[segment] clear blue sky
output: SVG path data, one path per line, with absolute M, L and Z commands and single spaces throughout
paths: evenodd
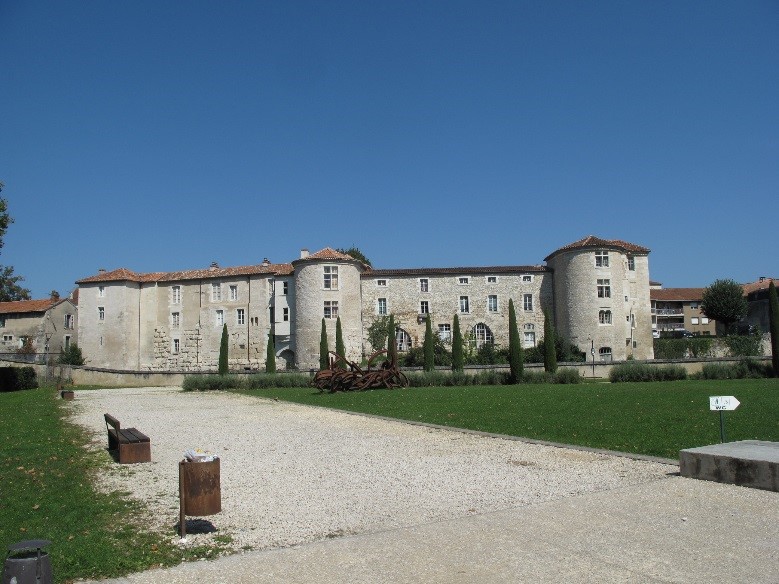
M 719 277 L 751 282 L 762 275 L 779 276 L 776 250 L 779 183 L 779 1 L 424 2 L 323 1 L 0 1 L 0 177 L 13 219 L 0 260 L 24 277 L 35 298 L 73 289 L 75 280 L 121 266 L 140 272 L 202 268 L 214 261 L 227 266 L 296 260 L 301 248 L 358 246 L 378 268 L 537 264 L 557 248 L 590 234 L 630 241 L 650 248 L 651 278 L 669 287 L 706 286 Z

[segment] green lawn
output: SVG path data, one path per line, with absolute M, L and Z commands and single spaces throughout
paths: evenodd
M 110 465 L 116 465 L 105 451 L 89 452 L 82 446 L 87 442 L 81 430 L 66 423 L 63 418 L 65 404 L 51 388 L 0 394 L 0 543 L 4 555 L 8 545 L 24 540 L 43 539 L 52 541 L 49 551 L 52 561 L 52 571 L 55 582 L 67 582 L 77 578 L 114 577 L 160 565 L 173 565 L 185 559 L 214 556 L 218 548 L 181 548 L 171 543 L 175 538 L 174 525 L 165 534 L 151 533 L 142 527 L 144 510 L 141 504 L 132 502 L 120 492 L 109 495 L 96 493 L 92 485 L 93 475 Z
M 752 439 L 779 441 L 779 379 L 745 380 L 563 385 L 538 385 L 402 389 L 329 394 L 310 389 L 249 390 L 242 393 L 344 410 L 570 444 L 678 459 L 680 449 L 720 442 L 719 413 L 709 410 L 709 395 L 734 395 L 741 403 L 738 409 L 724 414 L 727 441 Z

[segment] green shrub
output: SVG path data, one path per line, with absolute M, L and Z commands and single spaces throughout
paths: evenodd
M 182 386 L 183 390 L 190 391 L 226 390 L 233 389 L 242 390 L 253 389 L 308 387 L 311 377 L 302 374 L 266 373 L 259 373 L 248 375 L 191 375 L 185 377 Z
M 671 366 L 659 367 L 641 363 L 624 363 L 616 366 L 610 371 L 609 378 L 611 382 L 635 382 L 668 381 L 683 380 L 687 378 L 686 370 L 682 367 L 677 365 Z
M 83 357 L 81 349 L 77 345 L 76 343 L 71 343 L 60 355 L 58 361 L 60 364 L 79 365 L 84 365 L 85 361 Z
M 733 357 L 740 357 L 759 356 L 761 353 L 761 345 L 762 337 L 759 333 L 748 335 L 732 335 L 728 336 L 723 339 Z
M 764 378 L 771 377 L 772 369 L 770 365 L 761 363 L 750 359 L 744 359 L 736 363 L 731 364 L 717 363 L 704 364 L 701 373 L 695 375 L 695 379 L 717 380 L 759 378 Z
M 582 377 L 577 369 L 558 369 L 554 375 L 554 383 L 559 384 L 578 384 L 582 382 Z
M 0 392 L 6 392 L 33 389 L 38 388 L 37 376 L 34 368 L 30 367 L 0 367 Z

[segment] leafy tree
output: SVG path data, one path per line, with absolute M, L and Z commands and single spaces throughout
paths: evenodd
M 395 324 L 394 315 L 390 313 L 387 329 L 387 359 L 392 363 L 397 363 L 396 325 Z
M 31 337 L 26 337 L 21 347 L 18 348 L 16 352 L 17 354 L 32 355 L 36 354 L 36 351 L 33 345 L 33 341 Z
M 14 270 L 13 266 L 4 266 L 0 265 L 0 302 L 26 300 L 30 300 L 30 291 L 18 283 L 24 281 L 24 277 L 14 275 Z M 4 237 L 10 224 L 14 222 L 7 210 L 7 202 L 4 198 L 0 198 L 0 249 L 4 244 Z M 0 192 L 4 189 L 4 184 L 0 181 Z
M 322 318 L 321 326 L 320 343 L 320 355 L 319 362 L 320 370 L 324 370 L 329 368 L 329 350 L 327 333 L 326 326 L 326 322 L 324 318 Z
M 774 372 L 774 376 L 779 377 L 779 302 L 776 289 L 773 280 L 769 283 L 769 324 L 771 341 L 772 359 L 772 364 Z
M 337 248 L 336 251 L 343 253 L 352 257 L 360 261 L 370 267 L 372 263 L 368 259 L 355 245 L 347 249 L 341 248 Z
M 337 366 L 342 369 L 346 369 L 345 356 L 345 346 L 344 344 L 340 317 L 338 315 L 336 325 L 336 353 L 345 360 L 343 361 L 339 361 Z
M 509 299 L 509 360 L 510 370 L 509 383 L 514 384 L 519 383 L 523 373 L 523 351 L 519 334 L 513 299 Z
M 433 337 L 431 319 L 429 312 L 426 316 L 426 326 L 423 346 L 424 356 L 424 371 L 433 371 L 435 366 L 435 341 Z
M 732 279 L 719 279 L 704 290 L 702 297 L 701 310 L 706 316 L 717 321 L 725 328 L 726 332 L 730 332 L 732 325 L 746 316 L 748 308 L 747 301 L 744 295 L 743 287 Z
M 376 351 L 387 347 L 387 333 L 389 322 L 389 316 L 381 316 L 372 322 L 367 331 L 367 338 L 373 350 Z
M 551 317 L 548 311 L 544 310 L 543 312 L 544 316 L 544 363 L 545 371 L 552 373 L 557 372 L 557 348 L 555 338 L 555 332 Z
M 452 354 L 452 371 L 458 372 L 462 372 L 464 368 L 463 343 L 463 338 L 460 330 L 459 319 L 456 313 L 453 320 L 453 331 Z
M 275 350 L 274 335 L 269 333 L 268 338 L 266 353 L 266 363 L 265 368 L 267 373 L 276 373 Z
M 68 347 L 61 352 L 58 361 L 60 364 L 79 365 L 84 365 L 85 361 L 83 357 L 81 349 L 75 343 L 71 343 Z
M 228 338 L 227 325 L 224 323 L 221 337 L 218 366 L 218 375 L 227 375 L 229 370 L 228 365 Z

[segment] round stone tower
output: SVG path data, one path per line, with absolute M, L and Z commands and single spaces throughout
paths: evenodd
M 585 352 L 590 360 L 611 361 L 620 361 L 631 357 L 637 359 L 653 359 L 653 347 L 648 262 L 649 249 L 619 240 L 604 240 L 591 235 L 583 239 L 565 246 L 550 254 L 545 260 L 553 272 L 556 330 Z
M 319 368 L 321 328 L 322 319 L 325 319 L 329 351 L 336 351 L 336 321 L 340 317 L 347 360 L 360 361 L 362 350 L 362 328 L 360 275 L 365 269 L 364 263 L 328 247 L 318 252 L 310 255 L 303 249 L 300 259 L 293 261 L 295 293 L 295 358 L 297 367 L 302 370 Z

